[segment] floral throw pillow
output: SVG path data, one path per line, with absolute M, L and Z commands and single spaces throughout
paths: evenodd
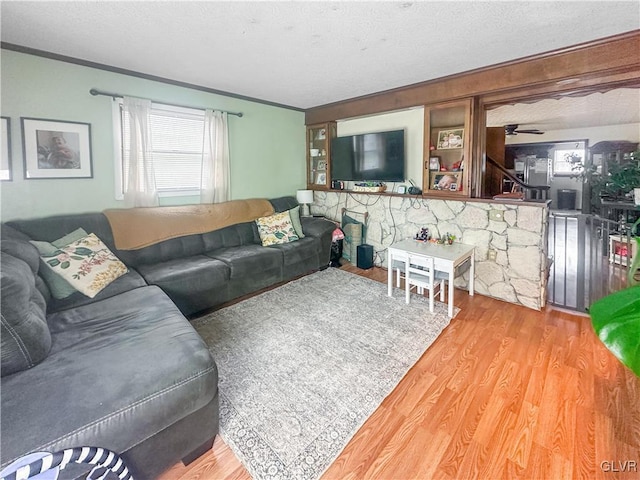
M 285 212 L 279 213 L 266 217 L 257 218 L 256 222 L 261 240 L 263 246 L 282 244 L 300 240 L 294 229 L 289 212 Z
M 48 268 L 65 279 L 68 283 L 91 299 L 117 278 L 128 272 L 127 268 L 107 247 L 95 234 L 92 233 L 58 249 L 49 255 L 42 255 L 42 259 Z

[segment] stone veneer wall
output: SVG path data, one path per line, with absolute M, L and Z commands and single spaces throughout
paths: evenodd
M 546 204 L 493 203 L 469 199 L 464 201 L 428 199 L 410 197 L 316 191 L 311 212 L 340 222 L 343 207 L 348 210 L 347 214 L 359 221 L 363 221 L 362 213 L 368 212 L 367 234 L 364 241 L 374 247 L 376 265 L 386 267 L 386 248 L 393 243 L 406 238 L 413 238 L 420 228 L 427 227 L 432 235 L 437 237 L 448 232 L 455 235 L 458 241 L 475 246 L 475 292 L 509 302 L 539 310 L 545 305 L 547 274 L 547 233 L 548 211 Z M 456 279 L 456 287 L 468 289 L 468 271 Z M 501 210 L 505 221 L 490 220 L 490 210 Z M 488 253 L 490 249 L 496 250 L 496 260 L 489 260 Z

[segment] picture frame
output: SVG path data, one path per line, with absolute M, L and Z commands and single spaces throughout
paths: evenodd
M 431 172 L 430 185 L 430 190 L 449 191 L 462 191 L 462 179 L 463 171 L 444 171 L 442 172 Z
M 396 193 L 401 194 L 406 194 L 407 190 L 407 189 L 406 185 L 398 185 L 396 188 Z
M 323 161 L 318 161 L 317 168 L 317 170 L 326 170 L 326 161 L 321 160 Z
M 436 156 L 431 156 L 429 159 L 428 169 L 431 171 L 439 171 L 440 169 L 440 157 Z
M 12 174 L 11 147 L 11 134 L 10 117 L 0 117 L 1 127 L 1 146 L 2 150 L 0 156 L 0 181 L 11 181 L 13 177 Z
M 438 132 L 437 143 L 437 149 L 440 150 L 448 149 L 461 148 L 464 146 L 464 128 L 454 128 L 456 129 L 441 130 Z
M 318 185 L 326 185 L 326 173 L 324 172 L 320 172 L 322 173 L 317 173 L 315 183 Z
M 23 149 L 24 177 L 26 179 L 93 178 L 91 147 L 91 127 L 89 123 L 21 117 Z

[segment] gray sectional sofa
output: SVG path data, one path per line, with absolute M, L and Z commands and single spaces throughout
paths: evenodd
M 210 448 L 218 429 L 217 369 L 208 348 L 186 318 L 238 297 L 328 266 L 334 224 L 319 218 L 301 218 L 305 237 L 292 243 L 262 247 L 255 222 L 239 222 L 214 231 L 172 238 L 137 250 L 118 250 L 108 221 L 103 213 L 88 213 L 8 222 L 2 225 L 1 259 L 2 325 L 0 407 L 2 414 L 0 470 L 17 458 L 34 451 L 56 451 L 71 447 L 92 446 L 107 448 L 121 454 L 136 478 L 154 478 L 177 461 L 189 462 Z M 91 299 L 78 292 L 64 299 L 54 299 L 40 273 L 41 258 L 30 240 L 51 242 L 78 228 L 96 234 L 130 270 Z M 293 196 L 269 200 L 277 213 L 298 206 Z M 78 470 L 68 469 L 67 475 L 77 475 Z

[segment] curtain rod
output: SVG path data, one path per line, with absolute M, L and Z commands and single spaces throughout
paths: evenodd
M 121 98 L 125 95 L 101 91 L 93 88 L 88 92 L 94 96 L 100 95 L 107 96 L 114 98 Z M 191 106 L 168 103 L 164 101 L 155 100 L 149 99 L 153 103 L 168 105 L 176 107 L 196 109 L 200 110 L 204 110 L 204 108 Z M 214 109 L 234 116 L 243 117 L 243 112 L 232 112 L 218 109 Z

